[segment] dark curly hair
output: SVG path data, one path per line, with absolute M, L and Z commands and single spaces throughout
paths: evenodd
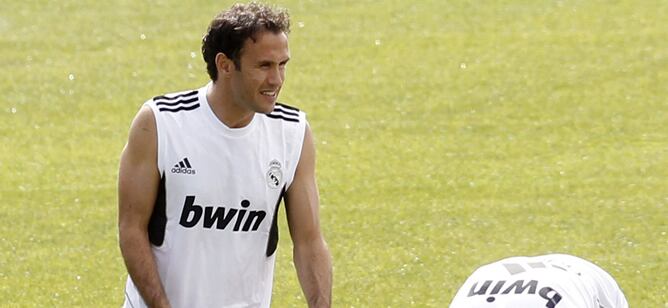
M 246 4 L 235 4 L 230 9 L 223 11 L 214 17 L 209 26 L 202 40 L 202 52 L 203 58 L 207 65 L 207 70 L 211 80 L 216 81 L 218 76 L 215 60 L 216 55 L 221 52 L 234 62 L 236 69 L 240 70 L 240 62 L 241 50 L 245 41 L 249 38 L 255 41 L 255 35 L 262 31 L 270 31 L 274 33 L 289 33 L 289 14 L 285 9 L 272 7 L 267 5 L 254 2 Z

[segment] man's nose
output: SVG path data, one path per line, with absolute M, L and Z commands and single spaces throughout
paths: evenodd
M 279 67 L 274 67 L 276 68 L 271 69 L 267 77 L 267 82 L 271 85 L 281 85 L 284 79 L 284 77 Z

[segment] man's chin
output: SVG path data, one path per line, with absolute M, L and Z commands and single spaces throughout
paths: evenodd
M 259 107 L 257 112 L 265 114 L 269 114 L 270 113 L 274 110 L 276 103 L 276 101 L 274 101 L 270 103 L 264 103 L 260 106 Z

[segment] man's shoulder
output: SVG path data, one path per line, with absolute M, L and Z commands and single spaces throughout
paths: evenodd
M 147 101 L 147 104 L 151 105 L 155 112 L 160 112 L 173 113 L 190 111 L 198 108 L 201 106 L 200 101 L 200 93 L 201 89 L 192 89 L 183 91 L 169 93 L 155 96 Z
M 292 123 L 297 124 L 305 122 L 305 113 L 296 107 L 282 103 L 276 103 L 274 109 L 270 112 L 265 114 L 268 118 L 288 123 Z

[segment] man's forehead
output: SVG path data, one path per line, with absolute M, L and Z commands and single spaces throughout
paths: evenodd
M 245 56 L 267 58 L 289 58 L 288 36 L 283 32 L 262 31 L 257 33 L 254 39 L 248 38 L 244 43 L 243 47 L 240 51 L 240 55 L 243 57 Z M 283 62 L 283 59 L 278 60 Z
M 248 38 L 244 41 L 243 48 L 265 45 L 274 45 L 283 44 L 287 45 L 288 41 L 287 33 L 282 32 L 274 32 L 266 30 L 259 32 Z

